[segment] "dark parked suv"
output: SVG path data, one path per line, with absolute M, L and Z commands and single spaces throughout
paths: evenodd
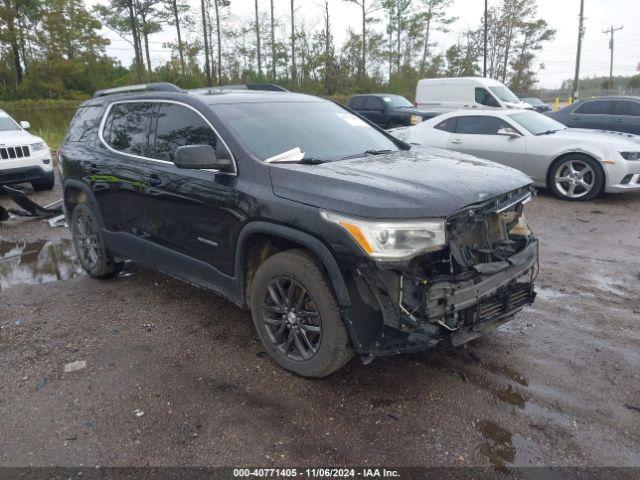
M 93 278 L 115 277 L 124 259 L 130 259 L 219 294 L 251 310 L 256 329 L 267 351 L 282 366 L 304 376 L 325 376 L 342 367 L 356 351 L 366 360 L 377 356 L 420 351 L 446 340 L 460 345 L 494 329 L 533 301 L 538 243 L 526 226 L 522 207 L 532 196 L 529 177 L 515 170 L 455 153 L 408 146 L 330 101 L 295 93 L 230 91 L 208 94 L 184 92 L 169 84 L 101 91 L 79 108 L 60 151 L 65 208 L 79 260 Z
M 569 127 L 613 131 L 640 135 L 640 97 L 620 96 L 611 96 L 579 101 L 555 112 L 545 114 Z

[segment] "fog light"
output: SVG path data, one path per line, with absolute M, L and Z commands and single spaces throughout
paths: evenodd
M 48 159 L 43 159 L 42 162 L 43 160 L 43 164 L 48 165 L 50 163 L 50 159 L 46 158 Z
M 628 174 L 622 179 L 621 184 L 629 184 L 633 176 L 632 174 Z

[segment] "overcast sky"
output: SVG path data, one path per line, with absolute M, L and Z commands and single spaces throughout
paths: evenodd
M 608 46 L 608 36 L 601 32 L 611 26 L 624 26 L 624 30 L 616 32 L 614 75 L 633 75 L 640 62 L 640 0 L 585 0 L 585 22 L 586 32 L 584 37 L 581 76 L 608 75 L 610 52 Z M 536 64 L 536 69 L 543 63 L 545 68 L 538 73 L 540 87 L 558 88 L 562 80 L 573 77 L 575 65 L 579 8 L 580 0 L 538 0 L 539 15 L 558 31 L 555 40 L 547 44 L 539 54 Z M 449 33 L 436 35 L 435 40 L 440 44 L 435 50 L 444 50 L 457 39 L 463 31 L 478 27 L 483 11 L 484 0 L 454 0 L 450 14 L 459 18 Z M 329 0 L 334 33 L 337 43 L 341 43 L 348 28 L 359 29 L 359 7 L 342 0 Z M 162 47 L 162 41 L 173 40 L 175 32 L 168 30 L 151 37 L 152 62 L 156 65 L 161 64 L 170 56 Z M 118 58 L 127 66 L 131 61 L 132 53 L 128 45 L 107 29 L 103 34 L 114 41 L 107 49 L 108 54 Z M 298 15 L 305 17 L 309 23 L 319 23 L 321 16 L 320 3 L 313 0 L 295 0 L 299 6 Z M 232 12 L 241 17 L 251 18 L 254 10 L 254 0 L 231 0 Z M 284 23 L 288 22 L 289 0 L 275 0 L 276 15 Z M 259 7 L 268 12 L 269 0 L 259 0 Z M 190 0 L 195 12 L 199 12 L 199 0 Z M 98 4 L 101 0 L 87 0 L 89 4 Z M 497 4 L 499 0 L 489 0 L 489 4 Z

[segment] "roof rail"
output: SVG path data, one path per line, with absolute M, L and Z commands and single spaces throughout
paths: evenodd
M 149 92 L 182 92 L 184 91 L 174 84 L 167 82 L 154 82 L 156 83 L 141 84 L 105 89 L 96 91 L 93 96 L 94 98 L 118 94 Z
M 272 91 L 284 92 L 288 92 L 288 90 L 278 85 L 269 83 L 247 83 L 246 85 L 247 89 L 251 90 Z

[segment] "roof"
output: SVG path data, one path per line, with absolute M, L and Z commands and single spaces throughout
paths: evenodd
M 210 105 L 215 104 L 254 103 L 285 102 L 315 102 L 328 101 L 319 97 L 303 94 L 287 92 L 262 91 L 252 90 L 223 90 L 219 91 L 213 90 L 211 93 L 191 92 L 189 94 L 197 97 L 205 103 Z
M 611 96 L 602 96 L 593 98 L 589 98 L 581 99 L 582 101 L 593 100 L 603 100 L 614 99 L 621 100 L 619 99 L 640 101 L 640 96 L 633 96 L 617 95 L 613 95 Z
M 381 98 L 391 96 L 401 96 L 400 94 L 392 93 L 369 93 L 365 94 L 356 94 L 352 95 L 352 99 L 354 97 L 368 96 L 379 97 Z

